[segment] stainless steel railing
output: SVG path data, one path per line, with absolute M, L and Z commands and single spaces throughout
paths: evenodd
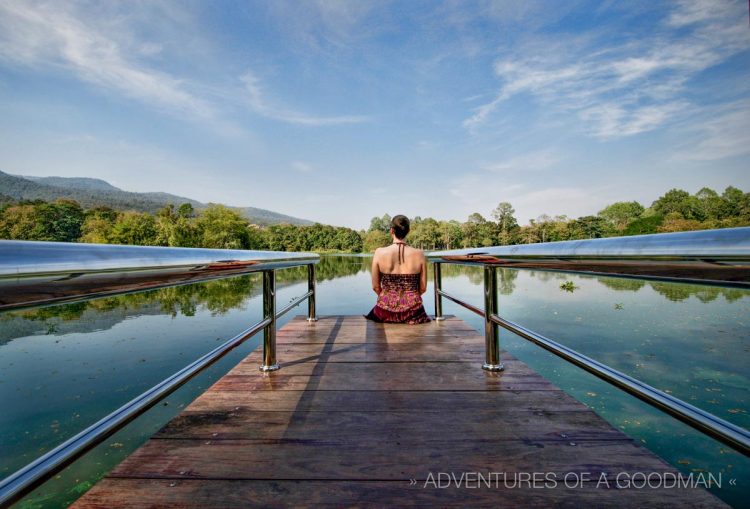
M 746 455 L 750 455 L 750 432 L 614 369 L 538 333 L 498 316 L 497 267 L 528 269 L 693 282 L 703 284 L 718 284 L 750 288 L 750 228 L 729 229 L 589 240 L 432 252 L 427 255 L 434 268 L 434 289 L 436 320 L 442 320 L 442 299 L 446 298 L 483 317 L 485 324 L 485 362 L 481 367 L 488 371 L 501 371 L 499 327 L 506 329 L 564 359 Z M 482 265 L 484 273 L 484 309 L 476 307 L 449 294 L 442 289 L 441 268 L 442 263 Z
M 174 248 L 11 241 L 0 241 L 0 310 L 49 305 L 162 287 L 180 285 L 262 271 L 263 285 L 263 319 L 201 357 L 0 482 L 0 508 L 14 503 L 130 422 L 258 332 L 264 330 L 262 372 L 279 370 L 276 354 L 276 320 L 307 299 L 308 303 L 308 321 L 316 322 L 315 295 L 315 266 L 320 256 L 310 253 Z M 308 291 L 280 309 L 276 309 L 275 270 L 307 265 L 308 273 Z

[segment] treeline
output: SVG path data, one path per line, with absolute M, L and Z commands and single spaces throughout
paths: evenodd
M 178 206 L 166 205 L 153 214 L 147 212 L 117 211 L 108 207 L 83 208 L 75 200 L 61 199 L 54 202 L 37 201 L 3 204 L 0 208 L 0 238 L 7 239 L 183 247 L 238 249 L 264 249 L 288 251 L 347 252 L 362 252 L 362 241 L 359 233 L 348 228 L 317 224 L 306 226 L 284 224 L 264 227 L 249 223 L 239 212 L 224 206 L 212 204 L 197 212 L 189 202 Z
M 672 189 L 656 200 L 647 208 L 636 201 L 614 203 L 601 210 L 597 215 L 585 216 L 574 219 L 563 216 L 553 216 L 543 215 L 521 227 L 514 215 L 515 211 L 510 203 L 502 202 L 491 212 L 492 219 L 488 219 L 477 213 L 471 214 L 465 222 L 436 220 L 432 218 L 414 217 L 411 223 L 410 243 L 423 249 L 451 249 L 463 247 L 479 247 L 595 238 L 745 226 L 750 225 L 750 194 L 730 186 L 720 195 L 712 189 L 704 188 L 693 195 L 684 190 Z M 369 251 L 390 243 L 389 229 L 391 217 L 386 215 L 372 219 L 368 230 L 363 237 L 364 250 Z
M 317 224 L 306 226 L 285 224 L 266 226 L 251 224 L 236 210 L 213 204 L 197 212 L 189 202 L 178 206 L 166 205 L 155 213 L 115 210 L 108 207 L 83 208 L 75 200 L 60 199 L 52 203 L 40 200 L 29 202 L 0 201 L 0 238 L 11 239 L 187 247 L 332 252 L 370 252 L 378 247 L 390 244 L 390 215 L 373 218 L 367 231 Z M 646 207 L 635 201 L 613 203 L 595 215 L 576 218 L 543 215 L 525 225 L 519 225 L 512 204 L 503 201 L 493 210 L 489 220 L 478 213 L 471 214 L 465 222 L 416 217 L 412 219 L 409 243 L 428 250 L 544 242 L 744 226 L 750 225 L 750 194 L 729 186 L 721 195 L 707 187 L 692 195 L 685 190 L 672 189 Z

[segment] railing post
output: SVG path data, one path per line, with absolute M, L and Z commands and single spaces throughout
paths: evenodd
M 440 291 L 442 288 L 441 263 L 435 262 L 433 264 L 434 286 L 435 314 L 435 321 L 441 321 L 445 319 L 442 312 L 442 297 Z
M 308 298 L 308 315 L 307 322 L 313 322 L 317 321 L 316 308 L 316 288 L 315 269 L 315 265 L 311 263 L 308 266 L 308 291 L 311 292 L 310 296 Z
M 273 269 L 263 271 L 263 315 L 264 319 L 270 319 L 269 323 L 264 329 L 263 360 L 263 364 L 258 368 L 264 372 L 268 372 L 278 370 L 280 366 L 278 365 L 276 357 L 276 307 L 275 284 L 275 273 Z
M 498 311 L 497 292 L 497 275 L 496 268 L 490 265 L 484 265 L 484 283 L 485 343 L 486 353 L 485 362 L 481 368 L 487 371 L 501 371 L 504 367 L 500 361 L 500 354 L 499 331 L 498 325 L 491 319 L 492 315 L 497 315 Z

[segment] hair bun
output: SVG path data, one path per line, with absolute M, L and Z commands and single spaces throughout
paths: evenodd
M 410 221 L 406 216 L 402 215 L 397 215 L 392 218 L 391 227 L 393 230 L 396 237 L 400 240 L 404 239 L 410 230 Z

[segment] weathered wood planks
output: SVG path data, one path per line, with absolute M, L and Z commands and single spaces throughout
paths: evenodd
M 253 352 L 79 500 L 74 507 L 165 507 L 438 506 L 579 507 L 583 505 L 657 507 L 719 507 L 722 503 L 703 489 L 616 489 L 618 475 L 640 472 L 676 473 L 674 469 L 504 351 L 505 372 L 488 374 L 479 368 L 484 356 L 483 338 L 458 318 L 414 326 L 374 324 L 359 317 L 325 317 L 313 325 L 298 317 L 278 331 L 278 356 L 283 369 L 269 374 L 259 373 L 260 352 Z M 439 488 L 428 483 L 440 473 L 496 475 L 495 484 Z M 539 472 L 556 479 L 556 486 L 521 484 L 518 476 Z M 564 476 L 575 479 L 589 478 L 575 487 L 565 487 Z

